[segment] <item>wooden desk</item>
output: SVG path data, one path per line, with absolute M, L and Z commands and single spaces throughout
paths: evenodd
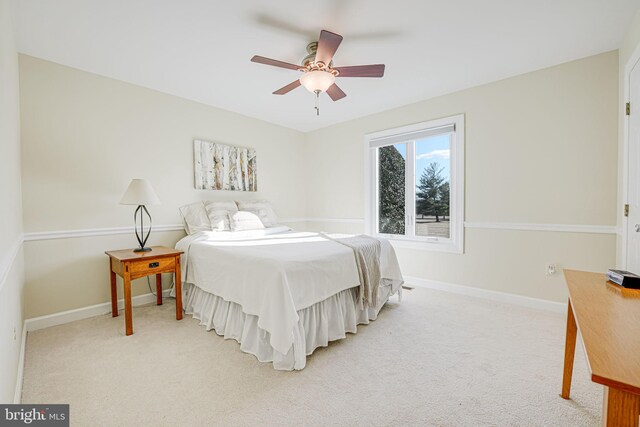
M 604 274 L 565 270 L 564 274 L 569 294 L 563 381 L 561 397 L 569 400 L 577 332 L 581 334 L 592 381 L 605 385 L 602 418 L 602 425 L 611 426 L 638 426 L 640 413 L 640 290 L 625 289 L 609 282 Z
M 161 273 L 175 273 L 176 309 L 176 320 L 182 320 L 182 303 L 180 255 L 184 252 L 161 246 L 152 246 L 150 252 L 135 252 L 131 249 L 108 251 L 104 252 L 109 255 L 112 311 L 112 316 L 117 318 L 118 312 L 116 282 L 116 274 L 123 278 L 124 286 L 124 303 L 125 313 L 126 335 L 133 335 L 131 292 L 131 280 L 155 274 L 156 280 L 157 306 L 162 304 L 162 290 Z

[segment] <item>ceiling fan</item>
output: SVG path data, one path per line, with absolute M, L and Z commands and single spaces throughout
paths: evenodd
M 334 67 L 332 60 L 335 53 L 343 39 L 342 36 L 322 29 L 318 42 L 312 42 L 308 44 L 307 49 L 308 55 L 303 59 L 302 66 L 255 55 L 250 60 L 254 62 L 299 71 L 304 74 L 298 79 L 272 93 L 278 95 L 283 95 L 287 93 L 301 85 L 316 95 L 316 102 L 315 109 L 318 116 L 319 114 L 318 98 L 321 92 L 326 92 L 333 101 L 337 101 L 347 96 L 335 83 L 336 77 L 384 77 L 385 64 Z

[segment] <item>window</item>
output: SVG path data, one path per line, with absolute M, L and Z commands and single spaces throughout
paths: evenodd
M 426 122 L 367 135 L 365 139 L 366 191 L 366 225 L 368 233 L 387 237 L 399 246 L 463 253 L 464 181 L 464 115 L 452 117 Z

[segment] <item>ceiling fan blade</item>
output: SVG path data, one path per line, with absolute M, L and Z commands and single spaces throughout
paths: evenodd
M 385 69 L 385 64 L 376 64 L 374 65 L 346 66 L 347 67 L 333 67 L 340 72 L 338 77 L 383 77 Z
M 342 36 L 322 29 L 318 43 L 315 60 L 317 62 L 323 62 L 326 66 L 330 63 L 343 38 Z
M 283 95 L 287 93 L 301 85 L 300 80 L 296 80 L 291 83 L 273 92 L 273 94 L 278 95 Z
M 285 62 L 264 57 L 256 55 L 251 58 L 252 62 L 288 69 L 297 70 L 301 69 L 302 67 L 297 65 Z
M 337 101 L 347 96 L 346 95 L 335 83 L 328 88 L 326 92 L 333 101 Z

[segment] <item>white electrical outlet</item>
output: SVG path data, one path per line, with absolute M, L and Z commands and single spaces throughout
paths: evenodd
M 15 325 L 13 328 L 13 337 L 14 341 L 17 340 L 17 331 Z
M 547 263 L 549 264 L 546 264 L 546 275 L 548 276 L 556 274 L 557 269 L 556 264 L 551 263 Z

